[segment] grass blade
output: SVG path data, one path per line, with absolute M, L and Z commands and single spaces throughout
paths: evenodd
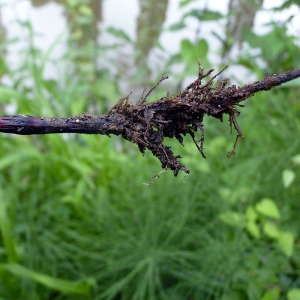
M 68 293 L 85 295 L 89 293 L 93 285 L 93 281 L 89 280 L 84 282 L 72 281 L 56 278 L 34 271 L 15 263 L 10 263 L 6 264 L 0 264 L 0 269 L 7 271 L 12 274 L 16 276 L 33 280 L 47 287 L 64 293 Z

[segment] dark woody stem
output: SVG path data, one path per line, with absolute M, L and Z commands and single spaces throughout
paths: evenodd
M 125 139 L 138 145 L 142 154 L 147 148 L 160 160 L 162 167 L 172 169 L 176 177 L 179 171 L 190 173 L 188 169 L 178 160 L 179 156 L 175 156 L 170 147 L 163 145 L 164 137 L 175 138 L 182 144 L 184 135 L 190 135 L 200 153 L 205 157 L 203 152 L 204 136 L 203 116 L 208 115 L 221 120 L 224 114 L 229 116 L 230 127 L 236 130 L 238 134 L 232 151 L 228 154 L 229 156 L 235 153 L 237 141 L 244 136 L 239 126 L 236 118 L 239 113 L 236 109 L 237 105 L 257 92 L 270 90 L 272 88 L 294 79 L 300 77 L 300 68 L 279 75 L 267 76 L 260 81 L 240 87 L 232 86 L 226 87 L 228 79 L 212 84 L 218 74 L 208 79 L 209 75 L 215 70 L 211 69 L 206 74 L 199 64 L 199 77 L 177 96 L 170 97 L 168 93 L 162 98 L 154 102 L 146 103 L 146 99 L 153 90 L 167 77 L 163 76 L 157 84 L 135 105 L 129 103 L 129 96 L 120 99 L 106 115 L 93 115 L 85 113 L 67 118 L 39 117 L 23 115 L 7 116 L 0 116 L 0 132 L 23 135 L 61 133 L 70 133 L 111 135 L 120 135 Z M 198 130 L 201 135 L 199 139 L 194 138 Z M 207 83 L 202 83 L 203 79 L 207 79 Z
M 232 103 L 230 104 L 234 105 L 242 101 L 256 93 L 262 91 L 266 91 L 271 89 L 282 84 L 297 78 L 300 77 L 300 69 L 295 69 L 278 75 L 274 74 L 273 76 L 267 76 L 263 79 L 260 81 L 256 82 L 252 84 L 248 84 L 238 89 L 238 93 L 232 97 L 231 101 Z M 244 96 L 242 97 L 241 98 L 240 92 L 242 92 Z
M 70 133 L 93 134 L 102 134 L 104 135 L 113 134 L 117 135 L 121 133 L 123 129 L 124 117 L 115 115 L 107 116 L 93 116 L 87 113 L 81 115 L 68 118 L 40 117 L 24 115 L 4 116 L 0 116 L 0 132 L 23 135 L 43 134 L 60 133 Z

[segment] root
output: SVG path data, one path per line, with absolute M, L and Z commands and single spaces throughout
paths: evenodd
M 67 133 L 97 134 L 108 135 L 120 135 L 125 139 L 136 144 L 142 153 L 148 148 L 159 160 L 163 169 L 171 169 L 176 177 L 180 171 L 189 173 L 190 169 L 186 168 L 179 160 L 180 156 L 173 153 L 172 149 L 164 144 L 164 138 L 175 138 L 183 146 L 184 136 L 190 135 L 203 158 L 205 158 L 204 147 L 205 130 L 203 124 L 203 120 L 206 115 L 222 121 L 224 115 L 229 115 L 230 132 L 234 128 L 237 134 L 233 148 L 227 155 L 229 157 L 235 154 L 238 141 L 244 137 L 236 119 L 239 114 L 235 107 L 242 107 L 241 102 L 252 96 L 257 92 L 270 89 L 281 84 L 294 79 L 300 77 L 300 68 L 285 73 L 272 76 L 267 76 L 260 81 L 240 87 L 232 86 L 227 87 L 228 79 L 224 79 L 214 85 L 214 80 L 223 70 L 210 78 L 203 85 L 202 81 L 210 77 L 214 69 L 209 70 L 205 73 L 199 63 L 198 70 L 198 78 L 190 84 L 179 95 L 170 97 L 167 91 L 166 96 L 154 102 L 146 103 L 147 97 L 169 76 L 162 76 L 158 82 L 145 94 L 146 89 L 136 105 L 131 104 L 129 100 L 130 94 L 117 102 L 106 115 L 94 116 L 86 113 L 68 118 L 45 118 L 22 115 L 10 116 L 0 116 L 0 132 L 25 135 L 34 134 Z M 201 135 L 199 139 L 195 138 L 199 131 Z
M 232 134 L 232 125 L 233 123 L 234 127 L 238 134 L 237 134 L 233 148 L 231 151 L 227 153 L 227 157 L 229 158 L 236 153 L 236 150 L 237 144 L 240 139 L 245 137 L 240 128 L 238 123 L 236 119 L 236 115 L 240 114 L 234 109 L 233 108 L 232 112 L 229 117 L 230 127 L 231 128 L 230 131 Z

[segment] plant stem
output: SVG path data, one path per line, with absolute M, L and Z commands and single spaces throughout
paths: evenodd
M 120 115 L 102 116 L 94 116 L 87 113 L 81 115 L 68 118 L 40 117 L 24 115 L 4 116 L 0 116 L 0 132 L 23 135 L 43 134 L 60 133 L 70 133 L 93 134 L 113 134 L 117 135 L 121 133 L 123 129 L 124 117 Z
M 24 135 L 39 134 L 64 133 L 98 134 L 105 135 L 121 135 L 124 139 L 137 144 L 142 154 L 147 148 L 160 160 L 162 167 L 172 169 L 175 177 L 180 170 L 189 173 L 189 169 L 184 166 L 173 153 L 170 147 L 163 145 L 164 137 L 175 138 L 182 144 L 184 135 L 190 134 L 199 152 L 205 157 L 203 152 L 204 134 L 203 118 L 206 114 L 215 118 L 222 120 L 224 114 L 229 115 L 230 126 L 235 128 L 238 133 L 234 147 L 229 156 L 235 153 L 236 143 L 243 136 L 236 119 L 239 113 L 236 109 L 236 105 L 260 91 L 265 91 L 294 79 L 300 77 L 300 68 L 279 75 L 267 76 L 260 81 L 240 87 L 233 86 L 225 87 L 229 79 L 225 79 L 213 86 L 213 81 L 219 73 L 210 78 L 204 85 L 201 81 L 210 75 L 214 70 L 210 70 L 206 73 L 199 67 L 199 74 L 197 79 L 178 95 L 173 97 L 166 96 L 152 103 L 145 103 L 147 97 L 159 83 L 167 78 L 163 76 L 157 84 L 135 105 L 129 104 L 129 96 L 123 98 L 105 115 L 94 116 L 86 113 L 68 118 L 38 117 L 22 115 L 8 116 L 0 116 L 0 132 Z M 195 135 L 198 130 L 202 134 L 199 140 L 195 139 Z

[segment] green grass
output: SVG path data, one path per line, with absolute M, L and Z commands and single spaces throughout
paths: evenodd
M 121 151 L 114 150 L 115 138 L 92 136 L 43 136 L 37 137 L 1 136 L 0 158 L 2 203 L 1 225 L 2 239 L 1 270 L 3 297 L 21 297 L 28 299 L 64 299 L 84 299 L 73 295 L 76 290 L 65 290 L 61 278 L 79 284 L 90 283 L 91 291 L 85 299 L 211 299 L 259 299 L 269 285 L 280 285 L 280 278 L 298 276 L 297 263 L 300 249 L 295 244 L 295 253 L 291 259 L 285 257 L 267 237 L 255 241 L 244 229 L 230 227 L 220 221 L 219 214 L 228 210 L 242 212 L 265 196 L 275 200 L 283 215 L 283 226 L 293 231 L 296 239 L 298 233 L 299 189 L 295 183 L 288 189 L 283 188 L 281 177 L 283 169 L 292 167 L 291 157 L 299 153 L 299 141 L 295 138 L 297 127 L 294 108 L 283 102 L 278 91 L 277 99 L 268 102 L 270 106 L 280 103 L 274 117 L 269 116 L 267 103 L 264 110 L 260 108 L 265 97 L 258 96 L 239 118 L 246 137 L 239 146 L 235 157 L 227 160 L 226 153 L 232 144 L 235 136 L 229 136 L 227 125 L 208 120 L 206 126 L 208 130 L 206 147 L 207 161 L 203 159 L 190 142 L 183 148 L 178 146 L 176 150 L 187 158 L 182 160 L 193 168 L 190 176 L 174 178 L 170 172 L 164 173 L 149 188 L 143 184 L 159 171 L 159 164 L 148 152 L 143 158 L 136 148 L 127 146 Z M 36 272 L 48 279 L 53 284 L 47 284 L 33 276 L 11 271 L 6 264 L 19 264 L 30 272 Z M 287 116 L 279 113 L 290 109 Z M 295 167 L 297 179 L 300 171 Z

